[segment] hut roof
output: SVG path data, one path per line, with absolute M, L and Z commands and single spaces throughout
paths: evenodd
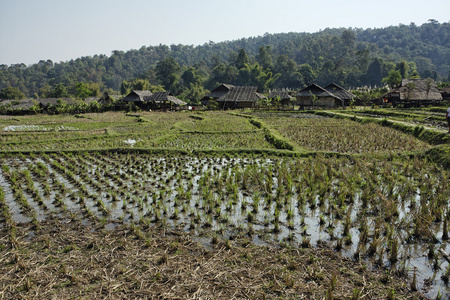
M 10 109 L 17 110 L 17 109 L 21 110 L 20 109 L 26 110 L 29 109 L 35 105 L 36 104 L 36 100 L 32 99 L 25 99 L 23 100 L 6 100 L 0 101 L 0 106 L 7 106 L 9 110 Z
M 268 97 L 270 99 L 274 99 L 278 97 L 282 100 L 290 100 L 294 98 L 294 97 L 290 95 L 288 91 L 271 91 Z
M 100 100 L 103 100 L 99 97 L 89 97 L 85 99 L 84 102 L 86 103 L 90 103 L 96 101 L 96 102 L 100 102 Z
M 399 93 L 400 97 L 400 100 L 442 100 L 442 94 L 437 88 L 433 79 L 428 78 L 426 79 L 418 78 L 420 79 L 402 79 L 401 86 L 393 89 L 381 97 L 390 96 L 388 95 L 395 93 Z
M 265 96 L 259 93 L 258 92 L 258 88 L 255 86 L 233 86 L 229 91 L 229 92 L 220 97 L 217 101 L 222 102 L 228 101 L 239 102 L 256 102 L 261 99 L 265 98 Z
M 338 97 L 343 100 L 348 100 L 357 99 L 359 98 L 347 90 L 343 88 L 335 83 L 330 83 L 332 84 L 327 85 L 324 89 Z
M 37 99 L 36 99 L 41 105 L 45 107 L 53 105 L 57 105 L 59 102 L 63 101 L 64 103 L 69 105 L 77 103 L 75 102 L 77 101 L 71 98 L 39 98 Z
M 187 103 L 177 98 L 171 94 L 172 93 L 165 91 L 167 92 L 156 92 L 146 99 L 146 101 L 153 102 L 164 102 L 169 101 L 177 105 L 183 106 L 181 105 L 186 105 Z
M 148 99 L 153 93 L 150 91 L 135 90 L 131 92 L 128 95 L 122 99 L 122 101 L 135 102 L 139 102 L 139 101 L 143 102 L 148 100 Z
M 234 85 L 228 84 L 221 84 L 221 85 L 217 87 L 208 94 L 203 98 L 207 100 L 211 98 L 216 99 L 220 98 L 222 96 L 230 91 L 230 89 L 234 87 Z
M 332 97 L 342 101 L 342 99 L 336 95 L 331 93 L 325 89 L 314 83 L 309 86 L 303 89 L 299 92 L 298 91 L 297 96 L 306 97 L 310 97 L 311 95 L 312 94 L 317 96 L 318 97 Z

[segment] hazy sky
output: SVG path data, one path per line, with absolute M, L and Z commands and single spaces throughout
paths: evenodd
M 378 28 L 402 23 L 408 25 L 412 22 L 421 25 L 431 19 L 435 19 L 442 23 L 450 21 L 450 1 L 446 0 L 308 0 L 229 0 L 225 1 L 207 0 L 0 0 L 0 64 L 24 63 L 28 65 L 43 60 L 50 59 L 54 62 L 65 61 L 83 56 L 92 56 L 96 54 L 105 54 L 109 56 L 113 50 L 123 50 L 138 49 L 143 46 L 179 44 L 200 45 L 211 40 L 217 42 L 261 35 L 265 33 L 298 32 L 316 32 L 322 29 L 339 27 Z

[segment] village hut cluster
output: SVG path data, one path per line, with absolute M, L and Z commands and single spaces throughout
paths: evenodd
M 167 91 L 162 91 L 153 93 L 149 91 L 136 91 L 138 90 L 130 92 L 126 97 L 124 97 L 121 101 L 125 103 L 134 103 L 138 107 L 142 109 L 149 110 L 174 110 L 187 105 L 187 103 L 179 99 L 169 92 Z
M 213 103 L 219 109 L 241 109 L 248 108 L 253 109 L 264 108 L 264 103 L 270 103 L 280 109 L 297 109 L 337 108 L 360 104 L 361 100 L 351 92 L 335 83 L 322 87 L 314 83 L 297 92 L 289 91 L 270 91 L 267 97 L 255 86 L 236 86 L 229 84 L 221 84 L 200 100 L 203 106 Z M 108 105 L 112 108 L 123 109 L 129 106 L 134 106 L 143 110 L 156 110 L 169 111 L 187 109 L 194 109 L 184 101 L 179 99 L 167 91 L 155 92 L 138 90 L 134 90 L 124 97 L 119 95 L 115 96 L 104 95 L 96 98 L 92 97 L 84 100 L 67 98 L 51 98 L 16 100 L 4 100 L 0 102 L 0 109 L 6 108 L 10 111 L 21 112 L 30 111 L 37 108 L 40 112 L 53 113 L 59 113 L 55 109 L 62 105 L 83 107 L 96 103 L 102 106 Z M 406 107 L 426 105 L 439 105 L 443 100 L 450 101 L 450 88 L 439 90 L 433 79 L 426 79 L 403 79 L 399 86 L 390 90 L 379 98 L 370 100 L 370 104 L 383 105 L 402 106 Z
M 323 88 L 316 84 L 312 84 L 298 92 L 282 91 L 271 91 L 267 97 L 258 91 L 258 88 L 253 86 L 235 86 L 228 84 L 222 84 L 201 100 L 205 104 L 209 101 L 217 101 L 219 109 L 257 108 L 261 107 L 261 100 L 265 99 L 273 101 L 277 100 L 277 106 L 292 109 L 297 106 L 301 109 L 317 107 L 330 108 L 344 107 L 350 105 L 352 100 L 360 100 L 355 95 L 336 84 L 333 83 Z

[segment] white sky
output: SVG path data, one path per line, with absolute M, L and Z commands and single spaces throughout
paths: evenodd
M 328 28 L 348 27 L 367 28 L 378 28 L 401 24 L 408 25 L 412 22 L 421 25 L 431 19 L 435 19 L 442 23 L 450 21 L 450 0 L 381 0 L 377 1 L 359 0 L 231 0 L 224 1 L 212 0 L 0 0 L 0 64 L 24 63 L 28 65 L 43 60 L 50 59 L 54 62 L 65 61 L 83 56 L 92 56 L 96 54 L 105 54 L 109 56 L 113 50 L 123 50 L 138 49 L 144 46 L 167 44 L 201 45 L 209 41 L 218 42 L 262 35 L 266 33 L 297 32 L 315 32 Z

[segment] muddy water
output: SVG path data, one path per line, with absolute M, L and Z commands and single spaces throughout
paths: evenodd
M 342 216 L 338 218 L 333 211 L 340 187 L 338 179 L 330 180 L 330 192 L 321 199 L 314 193 L 314 199 L 299 205 L 305 192 L 294 188 L 289 195 L 281 195 L 284 201 L 278 208 L 276 203 L 278 186 L 284 188 L 280 175 L 274 172 L 269 192 L 263 191 L 256 183 L 248 182 L 248 186 L 257 188 L 243 188 L 242 181 L 244 171 L 256 165 L 255 172 L 262 172 L 270 168 L 280 169 L 285 161 L 279 159 L 169 158 L 111 156 L 105 157 L 58 158 L 58 162 L 72 170 L 86 168 L 89 176 L 96 182 L 103 182 L 101 190 L 84 180 L 83 176 L 75 175 L 74 180 L 85 186 L 86 194 L 82 194 L 79 188 L 62 172 L 52 167 L 53 157 L 45 164 L 55 178 L 55 182 L 48 181 L 54 189 L 58 184 L 64 184 L 68 192 L 64 194 L 64 202 L 68 211 L 84 213 L 80 200 L 81 196 L 89 211 L 99 219 L 108 218 L 111 222 L 106 227 L 113 230 L 115 221 L 132 222 L 164 222 L 167 226 L 176 227 L 180 226 L 188 231 L 192 230 L 199 234 L 201 241 L 206 244 L 211 240 L 208 232 L 218 233 L 224 238 L 230 238 L 234 235 L 252 233 L 249 237 L 254 243 L 263 244 L 275 242 L 284 242 L 298 245 L 307 240 L 314 246 L 324 242 L 346 256 L 351 257 L 357 252 L 361 232 L 358 228 L 361 221 L 359 215 L 366 208 L 362 203 L 363 194 L 359 188 L 352 191 L 353 203 L 344 204 Z M 378 266 L 380 251 L 371 257 L 361 253 L 362 262 L 370 268 L 382 268 L 388 270 L 404 270 L 410 277 L 416 269 L 419 287 L 427 296 L 434 297 L 439 293 L 450 293 L 441 278 L 449 264 L 440 258 L 436 262 L 428 257 L 428 243 L 417 241 L 406 243 L 408 227 L 392 228 L 399 241 L 398 261 L 393 264 L 389 263 L 385 233 L 380 234 L 380 248 L 386 249 Z M 397 204 L 398 214 L 392 226 L 411 222 L 412 205 L 420 205 L 423 192 L 419 185 L 413 194 L 401 204 Z M 11 214 L 16 222 L 30 222 L 22 213 L 12 194 L 9 186 L 0 170 L 0 184 L 5 192 L 5 198 Z M 442 224 L 429 224 L 438 241 L 434 245 L 436 254 L 439 248 L 450 252 L 447 243 L 441 240 Z M 369 237 L 363 248 L 369 248 L 372 236 L 377 229 L 376 214 L 366 219 Z M 2 159 L 13 168 L 26 167 L 29 161 Z M 352 224 L 345 243 L 343 234 L 346 212 Z M 53 190 L 45 202 L 50 211 L 58 209 L 52 204 L 56 194 Z M 106 216 L 98 207 L 99 199 L 110 213 Z M 388 190 L 387 184 L 383 182 L 380 174 L 380 191 Z M 35 183 L 39 193 L 43 193 L 42 183 Z M 256 212 L 252 206 L 257 196 L 259 200 Z M 394 186 L 393 193 L 400 192 L 401 186 Z M 268 185 L 266 177 L 261 185 Z M 336 247 L 340 241 L 342 248 Z M 440 269 L 434 270 L 436 263 Z

